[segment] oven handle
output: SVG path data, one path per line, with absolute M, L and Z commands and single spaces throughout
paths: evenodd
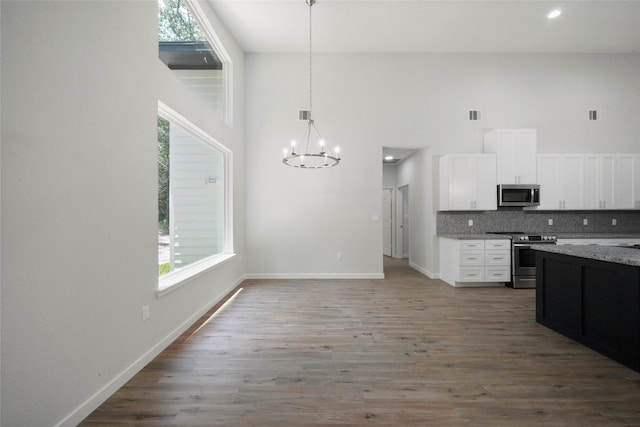
M 515 247 L 520 248 L 530 248 L 531 246 L 531 244 L 526 244 L 514 243 L 513 245 L 514 249 Z

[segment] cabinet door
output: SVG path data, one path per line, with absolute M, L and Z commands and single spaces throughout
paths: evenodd
M 444 156 L 440 161 L 440 210 L 497 210 L 496 179 L 496 164 L 495 155 L 489 154 L 466 154 L 464 155 L 452 155 Z
M 635 159 L 633 154 L 619 154 L 614 157 L 613 194 L 613 205 L 610 207 L 617 209 L 631 209 L 635 208 L 634 189 L 633 183 L 634 177 L 634 163 Z
M 603 155 L 600 159 L 600 165 L 599 170 L 600 174 L 599 179 L 600 191 L 599 195 L 600 197 L 599 208 L 604 209 L 615 208 L 615 200 L 614 196 L 615 192 L 615 157 L 612 155 Z
M 540 186 L 540 202 L 539 209 L 547 209 L 551 210 L 560 209 L 562 206 L 560 178 L 560 156 L 551 154 L 549 155 L 542 155 L 538 156 L 537 166 L 538 170 L 538 183 Z
M 585 209 L 631 209 L 635 207 L 634 184 L 635 154 L 590 154 L 585 156 L 585 171 L 584 175 L 585 189 Z
M 458 155 L 450 157 L 449 172 L 449 208 L 452 210 L 468 210 L 473 208 L 473 203 L 475 200 L 475 191 L 476 185 L 475 181 L 476 173 L 476 162 L 474 156 Z
M 600 191 L 599 186 L 600 176 L 599 165 L 601 156 L 588 154 L 589 155 L 585 155 L 584 174 L 584 205 L 585 209 L 600 209 Z
M 634 178 L 633 181 L 634 203 L 634 209 L 640 209 L 640 154 L 636 154 L 634 157 L 634 165 L 633 174 Z
M 572 209 L 570 210 L 584 209 L 584 157 L 581 155 L 564 155 L 561 159 L 559 173 L 560 171 L 561 195 L 563 202 L 563 209 Z
M 516 130 L 497 130 L 496 135 L 497 171 L 497 181 L 501 184 L 517 184 L 517 177 L 518 173 L 517 169 L 519 160 L 517 156 L 518 148 L 518 140 Z
M 535 184 L 537 180 L 536 157 L 537 153 L 536 144 L 536 131 L 532 129 L 507 129 L 496 131 L 497 173 L 497 181 L 501 184 Z
M 516 136 L 516 142 L 515 146 L 516 152 L 514 154 L 516 161 L 516 173 L 518 184 L 535 184 L 537 181 L 537 172 L 536 163 L 537 155 L 536 132 L 534 129 L 518 130 Z
M 496 157 L 492 155 L 478 155 L 475 162 L 475 175 L 474 179 L 475 187 L 475 208 L 481 210 L 497 210 L 497 193 L 496 170 Z

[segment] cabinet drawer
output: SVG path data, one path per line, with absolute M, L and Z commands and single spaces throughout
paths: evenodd
M 485 241 L 483 240 L 465 240 L 459 242 L 459 247 L 461 250 L 478 249 L 483 250 L 485 247 Z
M 509 266 L 497 266 L 495 267 L 485 267 L 484 274 L 484 281 L 489 282 L 509 282 L 511 279 L 511 270 Z
M 459 270 L 459 282 L 480 282 L 484 281 L 484 267 L 461 267 Z
M 460 264 L 458 265 L 465 266 L 480 266 L 484 265 L 484 250 L 466 250 L 464 251 L 460 251 Z
M 511 241 L 509 240 L 488 240 L 486 241 L 485 242 L 485 249 L 496 249 L 511 250 Z
M 510 266 L 511 262 L 511 250 L 485 250 L 485 259 L 484 264 L 487 266 L 494 266 L 492 265 L 501 266 Z

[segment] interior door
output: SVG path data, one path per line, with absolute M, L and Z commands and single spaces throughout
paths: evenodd
M 383 188 L 383 192 L 382 196 L 383 202 L 383 255 L 388 256 L 392 256 L 392 240 L 393 218 L 392 211 L 393 213 L 392 192 L 392 188 Z

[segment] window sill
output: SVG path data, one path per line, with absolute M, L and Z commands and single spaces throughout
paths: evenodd
M 235 253 L 229 254 L 218 254 L 170 273 L 159 278 L 158 289 L 156 292 L 157 297 L 162 297 L 186 284 L 208 271 L 224 264 L 235 257 Z

